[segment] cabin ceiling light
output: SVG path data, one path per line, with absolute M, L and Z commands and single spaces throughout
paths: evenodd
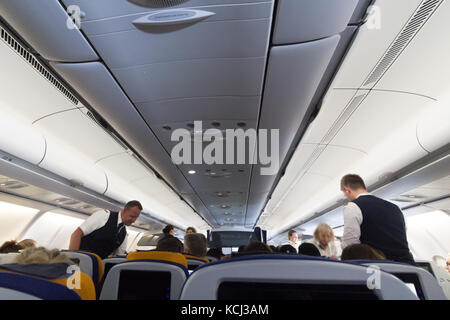
M 191 170 L 187 172 L 190 174 L 191 174 L 191 175 L 196 173 L 196 171 L 195 170 Z

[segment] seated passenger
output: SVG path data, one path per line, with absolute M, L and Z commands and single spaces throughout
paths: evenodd
M 245 251 L 246 245 L 241 245 L 238 249 L 238 253 L 243 253 Z
M 293 246 L 289 245 L 284 245 L 279 249 L 279 253 L 286 254 L 297 254 L 297 251 Z
M 189 233 L 185 235 L 184 240 L 184 252 L 188 254 L 193 256 L 202 257 L 202 258 L 206 256 L 207 247 L 207 243 L 206 238 L 203 234 L 199 233 Z
M 186 234 L 193 233 L 197 233 L 196 229 L 193 227 L 188 227 L 185 232 Z
M 258 241 L 255 241 L 246 246 L 246 247 L 243 253 L 243 255 L 256 254 L 268 254 L 272 253 L 272 250 L 270 248 L 270 247 L 263 243 Z
M 353 244 L 353 245 L 346 246 L 342 252 L 341 259 L 342 260 L 385 260 L 386 258 L 383 253 L 374 249 L 370 246 L 365 244 Z
M 312 256 L 321 256 L 320 252 L 314 244 L 310 243 L 303 243 L 299 246 L 298 253 L 299 255 Z
M 21 241 L 20 240 L 19 245 L 20 245 L 24 247 L 24 249 L 32 247 L 33 248 L 37 248 L 37 242 L 35 240 L 29 239 L 25 239 Z
M 156 251 L 167 251 L 177 253 L 182 253 L 184 249 L 183 243 L 178 239 L 175 237 L 171 236 L 169 237 L 165 237 L 159 240 L 157 244 Z
M 333 230 L 328 224 L 324 223 L 319 223 L 314 233 L 314 238 L 312 242 L 317 247 L 319 251 L 321 256 L 330 258 L 337 259 L 338 255 L 338 250 L 335 244 L 335 239 Z
M 10 240 L 12 241 L 6 241 L 5 244 L 4 242 L 0 248 L 0 252 L 1 254 L 12 253 L 18 253 L 19 251 L 24 249 L 24 246 L 14 240 Z
M 449 273 L 450 273 L 450 255 L 449 253 L 447 259 L 446 264 L 446 268 Z
M 221 260 L 225 255 L 223 253 L 221 248 L 211 248 L 207 251 L 206 256 L 207 256 L 215 258 L 218 260 Z
M 273 253 L 279 253 L 279 249 L 273 245 L 271 245 L 269 246 Z
M 63 263 L 71 265 L 76 264 L 71 260 L 67 256 L 56 249 L 52 250 L 48 250 L 43 247 L 35 248 L 31 247 L 26 249 L 19 255 L 15 259 L 14 263 L 23 264 L 46 264 L 59 263 Z

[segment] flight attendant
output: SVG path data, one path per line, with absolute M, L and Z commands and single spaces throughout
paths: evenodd
M 399 207 L 392 203 L 369 194 L 362 178 L 357 175 L 350 174 L 345 176 L 341 179 L 341 189 L 345 196 L 350 202 L 343 208 L 344 218 L 344 232 L 342 243 L 343 248 L 349 245 L 361 243 L 368 245 L 375 249 L 380 251 L 390 260 L 412 264 L 415 265 L 414 260 L 408 246 L 404 217 Z
M 91 252 L 97 254 L 103 259 L 111 255 L 126 255 L 127 237 L 126 226 L 132 225 L 140 215 L 142 209 L 142 205 L 138 201 L 134 200 L 127 203 L 121 212 L 111 212 L 104 210 L 98 211 L 93 214 L 81 225 L 73 232 L 70 242 L 69 250 L 79 250 Z

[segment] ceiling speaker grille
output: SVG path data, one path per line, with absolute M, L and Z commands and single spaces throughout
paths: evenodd
M 0 25 L 0 38 L 12 49 L 25 60 L 37 71 L 43 76 L 56 88 L 70 100 L 73 104 L 78 105 L 78 99 L 67 89 L 65 87 L 49 70 L 43 65 L 22 45 L 6 30 Z
M 372 72 L 364 84 L 364 86 L 377 82 L 384 74 L 408 45 L 419 31 L 436 10 L 443 0 L 426 0 L 423 1 L 407 24 L 394 41 L 378 64 Z
M 176 6 L 183 3 L 189 1 L 187 0 L 127 0 L 138 5 L 146 7 L 155 8 L 163 8 Z

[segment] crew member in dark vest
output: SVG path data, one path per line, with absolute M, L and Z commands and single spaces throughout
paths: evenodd
M 91 252 L 97 254 L 103 259 L 111 255 L 126 255 L 127 237 L 126 226 L 130 226 L 136 221 L 142 211 L 142 206 L 138 201 L 134 200 L 127 203 L 121 212 L 111 212 L 104 210 L 98 211 L 93 214 L 81 225 L 73 232 L 70 241 L 69 250 L 79 250 Z
M 412 254 L 410 252 L 407 239 L 405 222 L 403 214 L 398 206 L 390 202 L 374 196 L 368 193 L 363 179 L 357 175 L 350 174 L 345 176 L 341 180 L 341 189 L 346 197 L 350 202 L 344 208 L 344 234 L 342 240 L 342 247 L 357 243 L 367 244 L 373 248 L 380 251 L 390 260 L 412 264 L 415 264 Z

